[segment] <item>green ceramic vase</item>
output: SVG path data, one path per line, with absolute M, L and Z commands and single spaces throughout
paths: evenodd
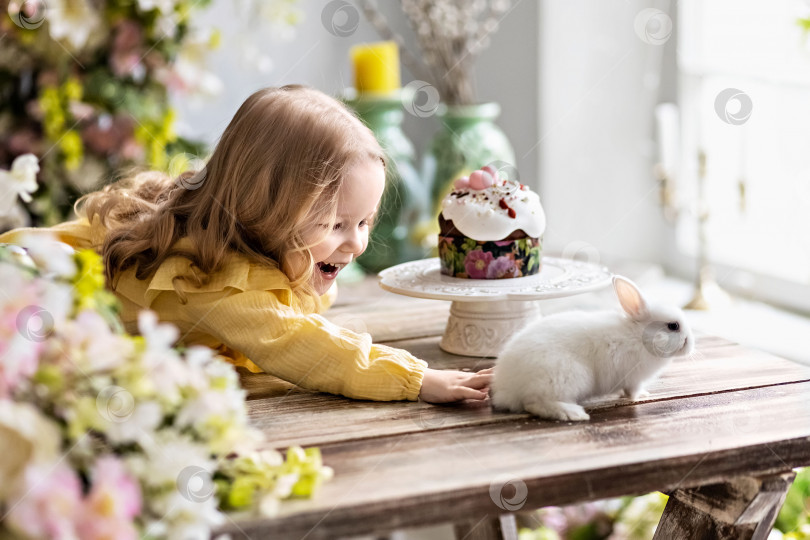
M 401 96 L 397 93 L 389 96 L 373 96 L 361 95 L 345 101 L 372 130 L 387 155 L 386 183 L 377 220 L 372 230 L 368 250 L 356 260 L 368 272 L 374 273 L 394 265 L 423 257 L 423 250 L 413 239 L 412 226 L 425 220 L 429 197 L 416 169 L 414 147 L 401 128 L 404 115 Z
M 451 189 L 453 181 L 460 176 L 465 175 L 485 165 L 500 161 L 515 166 L 514 150 L 505 134 L 495 123 L 501 109 L 498 103 L 491 102 L 475 105 L 456 105 L 452 106 L 440 105 L 436 114 L 442 126 L 433 139 L 423 161 L 423 177 L 431 189 L 430 218 L 435 220 L 439 213 L 440 202 Z

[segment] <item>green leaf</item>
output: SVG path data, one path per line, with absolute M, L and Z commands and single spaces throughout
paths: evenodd
M 804 524 L 810 522 L 810 468 L 805 468 L 798 472 L 794 482 L 789 490 L 784 503 L 776 520 L 775 527 L 785 533 L 792 531 Z
M 235 478 L 231 486 L 227 501 L 228 505 L 233 508 L 241 508 L 249 506 L 253 503 L 253 497 L 256 486 L 254 481 L 251 477 L 245 476 Z
M 539 248 L 531 248 L 530 254 L 527 266 L 527 272 L 530 273 L 539 265 L 540 253 Z

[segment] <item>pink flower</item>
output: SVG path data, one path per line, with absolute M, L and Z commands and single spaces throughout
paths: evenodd
M 134 539 L 139 536 L 133 522 L 134 517 L 140 514 L 142 501 L 140 487 L 136 480 L 126 471 L 121 461 L 111 456 L 105 456 L 96 461 L 92 474 L 92 487 L 86 499 L 82 516 L 78 529 L 81 538 L 90 540 L 113 539 Z
M 81 485 L 78 477 L 72 469 L 62 462 L 55 466 L 39 464 L 30 466 L 26 469 L 19 499 L 10 501 L 9 505 L 10 511 L 7 517 L 9 525 L 30 537 L 60 539 L 74 539 L 78 537 L 75 520 L 80 515 L 81 503 Z
M 471 279 L 485 279 L 487 276 L 487 268 L 494 258 L 491 253 L 477 249 L 469 252 L 466 256 L 464 265 L 467 273 Z
M 14 297 L 4 303 L 0 300 L 0 398 L 8 397 L 24 381 L 29 379 L 37 370 L 44 340 L 50 330 L 48 324 L 50 313 L 39 305 L 42 299 L 36 283 L 23 281 L 20 275 L 0 272 L 0 280 L 9 286 L 9 290 L 14 292 Z
M 134 120 L 130 117 L 124 114 L 115 116 L 103 115 L 93 122 L 86 124 L 82 131 L 82 138 L 85 144 L 97 153 L 105 155 L 110 155 L 121 150 L 127 140 L 131 138 L 134 132 Z
M 132 20 L 126 19 L 116 26 L 110 57 L 110 66 L 114 74 L 120 77 L 125 77 L 135 71 L 141 65 L 142 52 L 143 34 L 140 26 Z
M 513 278 L 518 276 L 518 270 L 513 259 L 507 256 L 501 256 L 494 260 L 488 267 L 486 277 L 489 279 Z

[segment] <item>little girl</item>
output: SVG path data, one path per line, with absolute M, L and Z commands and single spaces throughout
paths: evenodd
M 47 230 L 75 248 L 93 248 L 104 257 L 107 283 L 122 302 L 122 320 L 128 332 L 137 333 L 137 312 L 143 309 L 155 310 L 161 320 L 178 326 L 185 345 L 200 344 L 212 347 L 235 364 L 256 372 L 261 370 L 306 388 L 362 399 L 441 402 L 486 398 L 491 375 L 490 369 L 475 373 L 433 370 L 406 351 L 372 343 L 369 337 L 336 326 L 319 315 L 334 299 L 332 286 L 340 270 L 363 252 L 384 189 L 385 158 L 372 132 L 338 101 L 314 89 L 293 85 L 260 90 L 249 97 L 234 115 L 203 171 L 182 173 L 176 180 L 155 172 L 142 173 L 80 198 L 75 207 L 79 219 L 48 229 L 17 229 L 0 236 L 0 242 L 13 242 L 26 232 Z

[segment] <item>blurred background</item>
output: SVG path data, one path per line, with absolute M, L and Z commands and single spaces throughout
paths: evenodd
M 754 1 L 554 0 L 389 1 L 310 0 L 3 0 L 0 45 L 0 169 L 11 170 L 15 157 L 31 152 L 39 159 L 38 185 L 31 202 L 18 201 L 17 191 L 3 187 L 0 230 L 27 225 L 49 225 L 73 218 L 71 206 L 81 194 L 101 188 L 132 166 L 165 170 L 173 176 L 201 165 L 242 101 L 260 87 L 297 83 L 309 85 L 345 100 L 369 123 L 392 156 L 392 193 L 386 195 L 387 222 L 382 222 L 364 267 L 369 273 L 406 260 L 431 256 L 437 202 L 455 177 L 491 162 L 539 192 L 549 222 L 544 239 L 545 254 L 579 259 L 605 265 L 638 281 L 651 296 L 694 308 L 688 315 L 699 331 L 716 334 L 799 361 L 810 362 L 810 45 L 810 3 L 797 0 Z M 546 304 L 544 311 L 614 304 L 611 291 Z

